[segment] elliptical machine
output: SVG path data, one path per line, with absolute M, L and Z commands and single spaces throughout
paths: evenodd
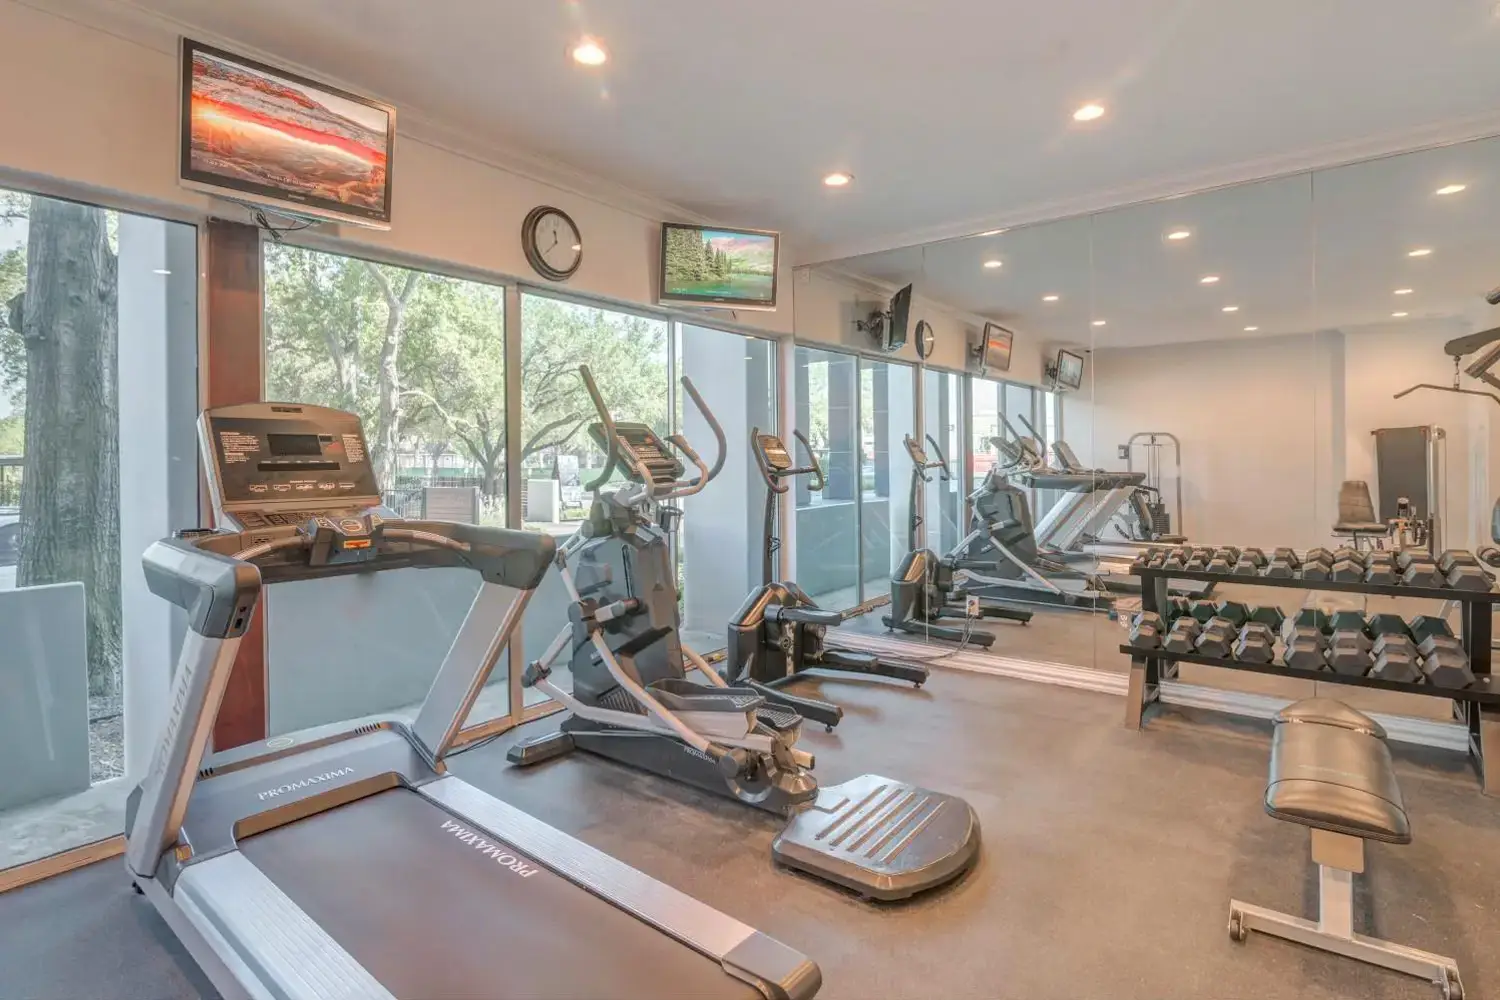
M 751 449 L 767 490 L 764 516 L 762 583 L 729 623 L 724 676 L 729 683 L 756 691 L 773 704 L 789 708 L 831 730 L 842 719 L 842 708 L 825 700 L 789 694 L 779 689 L 810 668 L 891 677 L 922 687 L 930 672 L 922 665 L 885 663 L 872 654 L 828 649 L 825 642 L 827 628 L 840 626 L 845 618 L 840 612 L 822 609 L 792 581 L 776 582 L 776 556 L 781 546 L 775 523 L 778 498 L 791 490 L 787 481 L 803 475 L 812 475 L 811 491 L 821 492 L 825 481 L 821 466 L 800 430 L 793 432 L 810 464 L 794 468 L 791 452 L 778 436 L 752 428 Z
M 937 455 L 937 460 L 930 460 L 919 443 L 908 434 L 902 440 L 914 464 L 909 497 L 908 553 L 891 580 L 891 614 L 881 619 L 888 629 L 986 648 L 994 644 L 995 636 L 985 631 L 936 624 L 942 619 L 962 618 L 971 623 L 976 618 L 1000 619 L 1028 623 L 1032 612 L 979 602 L 977 609 L 965 607 L 970 595 L 954 581 L 955 560 L 940 556 L 931 550 L 918 548 L 918 532 L 923 520 L 917 509 L 921 485 L 933 480 L 928 470 L 936 470 L 944 482 L 951 480 L 951 471 L 938 443 L 929 434 L 926 439 Z
M 571 711 L 557 732 L 516 744 L 507 755 L 512 764 L 531 765 L 581 749 L 789 818 L 771 845 L 773 859 L 876 899 L 898 899 L 945 883 L 961 875 L 978 856 L 979 826 L 971 806 L 955 797 L 870 773 L 821 790 L 811 772 L 814 756 L 795 747 L 803 719 L 794 711 L 773 707 L 756 691 L 732 687 L 680 639 L 677 593 L 667 531 L 677 512 L 664 502 L 699 493 L 722 468 L 726 452 L 723 431 L 688 377 L 680 383 L 716 437 L 719 455 L 711 470 L 679 433 L 664 441 L 646 424 L 613 420 L 586 365 L 579 370 L 600 419 L 588 429 L 608 457 L 602 473 L 587 486 L 595 494 L 588 518 L 555 555 L 560 577 L 571 600 L 568 624 L 523 675 L 523 686 L 541 690 Z M 564 690 L 551 680 L 554 662 L 567 650 L 573 690 Z M 624 466 L 626 484 L 604 491 L 614 470 Z M 684 462 L 669 450 L 668 443 L 698 470 L 687 480 Z M 709 682 L 703 685 L 687 679 L 690 666 Z

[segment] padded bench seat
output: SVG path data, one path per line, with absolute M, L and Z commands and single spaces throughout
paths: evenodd
M 1297 703 L 1278 715 L 1264 805 L 1268 813 L 1278 819 L 1363 839 L 1398 844 L 1411 843 L 1411 829 L 1382 729 L 1377 723 L 1338 701 L 1319 698 Z
M 1427 979 L 1439 986 L 1444 1000 L 1462 1000 L 1463 989 L 1456 964 L 1451 958 L 1355 933 L 1353 915 L 1353 876 L 1365 870 L 1365 841 L 1410 844 L 1412 832 L 1382 727 L 1369 717 L 1334 699 L 1312 698 L 1288 706 L 1277 714 L 1264 807 L 1271 817 L 1311 828 L 1311 858 L 1319 865 L 1319 907 L 1316 921 L 1231 899 L 1229 929 L 1232 939 L 1244 942 L 1252 930 Z

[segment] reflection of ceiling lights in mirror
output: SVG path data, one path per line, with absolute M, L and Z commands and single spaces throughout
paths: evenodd
M 1188 239 L 1192 235 L 1190 230 L 1186 229 L 1178 229 L 1167 232 L 1166 238 L 1171 241 L 1179 241 Z
M 590 38 L 584 38 L 572 49 L 572 57 L 575 62 L 587 66 L 599 66 L 606 62 L 608 58 L 607 53 L 600 43 Z
M 1466 184 L 1455 183 L 1446 185 L 1437 189 L 1435 194 L 1440 195 L 1449 195 L 1459 193 L 1466 189 Z
M 983 265 L 986 269 L 997 269 L 1003 266 L 1003 261 L 996 259 L 985 260 Z
M 1222 311 L 1226 313 L 1230 313 L 1237 312 L 1241 308 L 1237 305 L 1227 305 L 1222 307 Z
M 1259 330 L 1259 327 L 1254 325 L 1244 326 L 1244 332 L 1255 332 Z
M 1409 288 L 1399 288 L 1394 290 L 1393 294 L 1398 295 L 1408 295 L 1413 293 L 1413 289 Z
M 1106 325 L 1106 321 L 1102 319 L 1097 319 L 1091 322 L 1094 327 L 1102 327 Z
M 1056 294 L 1048 294 L 1043 296 L 1043 302 L 1059 302 L 1060 296 Z
M 1406 318 L 1409 314 L 1404 311 L 1398 311 L 1392 313 L 1392 318 Z
M 830 187 L 842 187 L 847 186 L 852 182 L 853 178 L 851 174 L 844 172 L 834 172 L 826 175 L 823 179 L 823 185 Z
M 1408 252 L 1408 257 L 1423 257 L 1431 255 L 1433 251 L 1429 248 L 1418 248 Z
M 1200 284 L 1208 285 L 1216 283 L 1220 281 L 1220 277 L 1216 275 L 1206 275 L 1200 279 Z
M 1096 103 L 1086 103 L 1078 108 L 1073 114 L 1074 121 L 1084 122 L 1096 120 L 1104 116 L 1105 112 L 1105 108 L 1101 105 Z
M 1003 228 L 986 231 L 978 234 L 981 237 L 989 237 L 999 235 L 1005 233 L 1007 230 Z

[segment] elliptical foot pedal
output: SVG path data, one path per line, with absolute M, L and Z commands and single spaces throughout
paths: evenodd
M 794 737 L 799 733 L 804 718 L 800 713 L 792 709 L 767 705 L 760 706 L 756 711 L 756 722 L 782 736 L 790 734 Z
M 574 750 L 576 746 L 573 736 L 569 732 L 559 731 L 515 744 L 507 752 L 507 761 L 515 765 L 526 766 L 537 764 L 563 756 Z
M 979 855 L 980 827 L 972 806 L 958 797 L 869 773 L 834 786 L 820 788 L 815 802 L 795 815 L 772 843 L 773 860 L 845 887 L 866 897 L 884 901 L 903 899 L 956 879 L 972 866 Z

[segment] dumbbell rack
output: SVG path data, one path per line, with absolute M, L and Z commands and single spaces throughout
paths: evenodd
M 1341 684 L 1452 699 L 1455 717 L 1468 726 L 1470 754 L 1476 765 L 1486 794 L 1500 795 L 1500 679 L 1492 676 L 1492 612 L 1500 597 L 1500 591 L 1480 591 L 1387 584 L 1257 576 L 1197 570 L 1136 568 L 1142 587 L 1142 612 L 1155 612 L 1166 617 L 1169 578 L 1305 591 L 1323 591 L 1459 602 L 1462 619 L 1461 637 L 1476 679 L 1472 685 L 1461 689 L 1286 666 L 1276 662 L 1258 663 L 1157 649 L 1144 650 L 1122 643 L 1120 651 L 1132 657 L 1125 724 L 1129 729 L 1142 729 L 1152 709 L 1160 705 L 1160 683 L 1177 679 L 1177 664 L 1184 662 L 1334 684 Z M 1496 765 L 1486 769 L 1484 761 L 1494 752 Z

